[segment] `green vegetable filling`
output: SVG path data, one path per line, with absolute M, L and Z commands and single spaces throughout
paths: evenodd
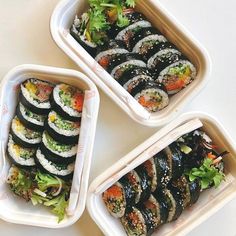
M 52 150 L 59 152 L 66 152 L 71 150 L 73 146 L 74 145 L 68 145 L 62 144 L 54 140 L 49 134 L 45 132 L 45 135 L 48 147 Z

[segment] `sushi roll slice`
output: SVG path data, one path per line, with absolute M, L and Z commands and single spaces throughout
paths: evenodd
M 79 89 L 75 87 L 65 84 L 59 84 L 55 86 L 55 87 L 52 94 L 51 99 L 52 108 L 60 115 L 66 119 L 73 121 L 79 121 L 81 118 L 83 105 L 84 97 L 84 92 Z
M 134 24 L 141 21 L 141 22 L 146 21 L 146 17 L 142 14 L 133 10 L 134 9 L 125 9 L 124 13 L 123 11 L 124 16 L 128 19 L 129 22 L 127 26 L 121 27 L 119 26 L 115 23 L 111 25 L 110 29 L 108 29 L 107 33 L 109 38 L 116 38 L 120 33 L 119 39 L 121 35 L 122 36 L 125 31 L 124 30 L 128 27 L 129 27 Z M 150 25 L 149 21 L 148 23 L 146 23 L 144 24 Z M 136 31 L 136 29 L 138 28 L 134 27 Z M 133 28 L 132 26 L 131 28 Z
M 169 103 L 169 98 L 164 86 L 162 84 L 154 82 L 155 81 L 142 81 L 139 83 L 134 87 L 132 89 L 130 92 L 133 97 L 144 107 L 150 112 L 154 112 L 159 111 L 166 107 Z
M 52 138 L 58 142 L 62 142 L 65 144 L 77 144 L 78 142 L 79 135 L 80 131 L 80 122 L 75 122 L 67 120 L 66 120 L 57 113 L 55 111 L 51 111 L 48 116 L 48 117 L 45 122 L 45 129 Z
M 131 92 L 133 88 L 139 84 L 140 82 L 147 81 L 153 81 L 153 75 L 149 72 L 147 68 L 140 67 L 136 67 L 134 68 L 130 68 L 124 71 L 124 72 L 120 78 L 119 77 L 118 81 L 123 87 L 123 88 L 129 92 Z
M 144 169 L 147 173 L 151 180 L 151 192 L 154 192 L 156 190 L 157 186 L 157 172 L 155 163 L 154 158 L 150 158 L 149 160 L 145 161 L 142 165 Z
M 35 162 L 38 168 L 39 168 L 43 171 L 57 176 L 63 179 L 71 179 L 73 175 L 74 167 L 74 163 L 66 164 L 57 164 L 48 160 L 48 159 L 41 150 L 39 147 L 36 152 Z
M 171 177 L 170 167 L 169 163 L 167 159 L 167 157 L 163 151 L 162 151 L 158 153 L 153 157 L 156 168 L 157 182 L 157 189 L 164 188 L 165 188 L 170 181 Z
M 140 181 L 141 190 L 141 194 L 140 197 L 139 202 L 142 202 L 146 200 L 150 197 L 151 191 L 151 187 L 152 181 L 145 169 L 144 169 L 142 165 L 138 167 L 135 170 L 137 173 L 139 177 Z
M 134 190 L 132 186 L 127 180 L 123 179 L 123 180 L 117 182 L 110 187 L 105 191 L 103 192 L 102 197 L 104 203 L 106 207 L 110 214 L 116 218 L 122 218 L 129 207 L 129 206 L 134 204 L 135 199 L 136 195 Z
M 62 139 L 62 142 L 58 142 L 53 139 L 48 133 L 47 131 L 44 131 L 42 136 L 41 151 L 46 157 L 49 160 L 55 163 L 72 163 L 75 159 L 78 148 L 78 145 L 70 145 L 62 143 L 63 141 Z
M 147 63 L 147 67 L 152 70 L 154 70 L 157 74 L 168 66 L 182 59 L 186 59 L 185 58 L 178 50 L 174 49 L 163 49 L 152 56 L 148 59 Z
M 132 205 L 136 204 L 140 201 L 142 190 L 140 181 L 141 181 L 139 176 L 135 170 L 133 170 L 128 173 L 122 178 L 121 177 L 120 182 L 124 184 L 124 185 L 128 183 L 132 188 L 133 190 L 134 196 L 133 194 L 134 198 L 133 200 L 129 200 L 129 204 Z
M 19 103 L 16 109 L 16 114 L 19 119 L 24 126 L 29 129 L 31 129 L 37 131 L 41 131 L 41 133 L 44 129 L 44 122 L 46 118 L 46 115 L 41 115 L 34 113 L 31 111 L 21 103 Z
M 152 194 L 152 195 L 156 200 L 158 202 L 160 217 L 160 224 L 165 224 L 167 222 L 169 213 L 169 205 L 167 201 L 167 199 L 164 194 L 162 189 L 158 189 L 153 193 Z
M 168 188 L 170 189 L 164 189 L 163 192 L 165 196 L 168 206 L 169 211 L 168 216 L 167 222 L 171 222 L 177 220 L 182 213 L 183 211 L 183 202 L 180 191 L 176 188 L 172 186 Z
M 160 36 L 160 32 L 156 29 L 153 27 L 148 27 L 146 28 L 141 28 L 135 32 L 134 36 L 133 36 L 131 41 L 130 39 L 130 50 L 132 51 L 135 45 L 141 40 L 146 37 L 150 35 L 155 35 L 159 34 Z
M 162 220 L 161 218 L 162 214 L 161 210 L 162 211 L 161 207 L 162 207 L 153 195 L 151 195 L 147 201 L 146 201 L 142 204 L 141 209 L 145 209 L 145 213 L 146 212 L 150 215 L 151 225 L 152 223 L 152 228 L 155 230 L 158 226 L 162 224 Z
M 128 53 L 128 50 L 126 50 L 123 41 L 117 40 L 111 40 L 107 42 L 109 43 L 105 43 L 102 47 L 98 49 L 97 55 L 95 58 L 96 61 L 106 70 L 110 62 L 115 56 Z
M 146 210 L 139 210 L 138 208 L 134 207 L 133 207 L 121 218 L 121 222 L 128 236 L 145 236 L 150 235 L 152 234 L 154 230 L 151 217 L 152 217 L 151 214 L 147 214 L 150 213 L 145 211 Z
M 128 53 L 126 54 L 118 55 L 110 61 L 107 71 L 110 73 L 113 78 L 117 80 L 122 76 L 125 71 L 131 69 L 129 68 L 141 67 L 146 68 L 146 63 L 142 61 L 142 58 L 137 54 L 132 53 Z
M 137 53 L 143 56 L 144 60 L 148 60 L 150 56 L 150 52 L 155 52 L 155 47 L 159 47 L 157 45 L 161 43 L 167 42 L 167 40 L 164 36 L 157 34 L 153 35 L 151 35 L 147 36 L 139 41 L 133 48 L 132 52 L 135 53 Z
M 191 201 L 190 199 L 190 204 L 189 204 L 190 206 L 194 204 L 198 201 L 201 191 L 201 187 L 199 182 L 200 181 L 196 180 L 192 182 L 188 181 L 189 186 L 190 194 L 191 197 L 190 196 Z
M 83 13 L 85 14 L 82 14 L 81 18 L 77 18 L 79 17 L 76 15 L 73 23 L 70 29 L 70 33 L 75 40 L 90 54 L 93 56 L 95 56 L 97 48 L 97 45 L 93 42 L 92 41 L 90 37 L 86 37 L 86 34 L 84 34 L 86 26 L 88 22 L 88 17 L 87 13 Z
M 41 138 L 42 136 L 41 132 L 35 131 L 32 130 L 27 128 L 22 124 L 17 116 L 15 116 L 12 121 L 11 127 L 11 131 L 10 132 L 15 143 L 16 143 L 26 148 L 36 148 L 39 144 L 41 142 Z
M 173 143 L 164 149 L 164 153 L 167 155 L 167 159 L 170 167 L 171 178 L 176 179 L 177 179 L 183 174 L 184 170 L 183 160 L 183 156 L 177 145 L 174 143 Z
M 168 94 L 175 94 L 184 88 L 193 81 L 196 77 L 196 69 L 192 63 L 190 61 L 186 60 L 178 60 L 178 61 L 171 64 L 161 71 L 160 72 L 157 81 L 163 83 L 165 86 L 167 90 Z
M 191 201 L 191 197 L 190 188 L 188 181 L 184 175 L 179 178 L 175 180 L 173 180 L 171 184 L 178 189 L 179 189 L 180 192 L 182 196 L 183 202 L 183 207 L 185 208 L 190 205 Z
M 48 82 L 33 78 L 30 78 L 23 82 L 20 87 L 20 96 L 19 94 L 20 101 L 23 105 L 33 112 L 40 115 L 44 115 L 48 113 L 51 107 L 49 100 L 49 98 L 52 92 L 54 85 Z
M 25 148 L 15 143 L 13 139 L 12 140 L 12 135 L 9 135 L 9 138 L 7 148 L 7 153 L 9 158 L 16 166 L 23 167 L 34 167 L 35 165 L 35 163 L 34 158 L 36 153 L 36 149 L 32 148 Z

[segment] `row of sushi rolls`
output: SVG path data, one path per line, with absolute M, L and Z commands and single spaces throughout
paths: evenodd
M 53 213 L 57 216 L 59 222 L 64 219 L 68 202 L 78 145 L 82 110 L 84 97 L 84 93 L 81 89 L 63 83 L 57 84 L 52 83 L 35 78 L 29 78 L 20 84 L 19 93 L 19 101 L 16 108 L 16 111 L 11 123 L 9 137 L 7 147 L 7 155 L 11 162 L 11 164 L 7 178 L 7 182 L 14 193 L 27 201 L 31 201 L 34 205 L 41 204 L 50 208 Z
M 111 215 L 119 220 L 123 226 L 126 233 L 130 236 L 139 236 L 150 235 L 155 232 L 158 234 L 158 229 L 167 223 L 172 222 L 178 219 L 186 208 L 190 207 L 197 202 L 202 192 L 213 187 L 217 188 L 225 178 L 224 159 L 228 153 L 227 151 L 221 152 L 217 152 L 216 147 L 206 132 L 201 129 L 198 129 L 184 135 L 148 160 L 129 172 L 102 193 L 102 199 L 106 208 Z
M 76 16 L 71 28 L 70 32 L 76 41 L 80 43 L 111 76 L 127 91 L 144 107 L 150 112 L 156 112 L 166 107 L 169 103 L 169 98 L 190 84 L 196 77 L 197 73 L 196 68 L 180 50 L 156 29 L 148 19 L 142 13 L 135 11 L 136 0 L 88 0 L 89 8 L 87 12 L 83 13 L 81 17 Z

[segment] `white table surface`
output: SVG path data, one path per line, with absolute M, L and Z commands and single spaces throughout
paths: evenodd
M 161 0 L 166 7 L 174 14 L 208 50 L 212 58 L 213 68 L 210 82 L 201 94 L 197 97 L 186 107 L 185 111 L 199 110 L 207 112 L 218 118 L 223 124 L 236 141 L 236 75 L 235 71 L 236 63 L 236 32 L 235 28 L 236 18 L 235 10 L 236 4 L 234 0 L 221 1 L 205 0 L 190 1 L 186 0 Z M 0 79 L 14 66 L 25 63 L 41 64 L 76 69 L 75 65 L 55 44 L 51 37 L 49 29 L 49 22 L 50 16 L 58 0 L 0 0 Z M 98 122 L 90 180 L 91 181 L 108 167 L 129 151 L 155 132 L 157 128 L 146 128 L 134 122 L 101 91 L 101 105 Z M 93 222 L 86 210 L 80 220 L 69 228 L 55 230 L 11 224 L 0 220 L 0 235 L 15 235 L 20 236 L 35 235 L 46 236 L 98 236 L 103 234 Z M 191 232 L 190 236 L 204 236 L 208 235 L 221 236 L 236 236 L 236 198 L 217 213 Z

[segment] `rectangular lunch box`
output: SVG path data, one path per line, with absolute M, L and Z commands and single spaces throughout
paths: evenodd
M 76 14 L 80 15 L 87 9 L 87 0 L 62 0 L 58 5 L 54 11 L 51 18 L 51 30 L 52 36 L 57 44 L 97 85 L 118 105 L 132 118 L 136 121 L 147 126 L 160 126 L 169 122 L 178 115 L 178 114 L 190 100 L 198 94 L 206 84 L 208 80 L 211 68 L 211 65 L 209 57 L 206 51 L 194 37 L 163 7 L 159 1 L 153 0 L 141 0 L 137 2 L 137 10 L 143 13 L 161 32 L 168 40 L 176 45 L 190 60 L 197 67 L 197 78 L 188 86 L 177 94 L 170 98 L 170 102 L 168 106 L 159 112 L 150 113 L 145 109 L 102 68 L 90 55 L 70 34 L 70 29 Z
M 185 235 L 204 221 L 222 207 L 228 202 L 235 197 L 236 193 L 236 147 L 232 140 L 220 123 L 210 116 L 206 114 L 197 112 L 193 112 L 182 115 L 174 121 L 170 123 L 137 147 L 117 162 L 94 180 L 90 186 L 87 199 L 87 207 L 90 214 L 93 219 L 101 229 L 105 235 L 119 236 L 126 235 L 120 221 L 109 214 L 102 199 L 102 193 L 128 172 L 150 158 L 150 154 L 154 155 L 158 149 L 162 150 L 162 146 L 167 144 L 168 146 L 179 134 L 179 137 L 186 133 L 190 132 L 189 128 L 195 129 L 192 124 L 199 124 L 200 121 L 203 125 L 203 128 L 212 139 L 214 144 L 221 149 L 218 151 L 226 150 L 230 152 L 224 161 L 225 165 L 225 179 L 217 189 L 213 188 L 202 192 L 197 203 L 183 211 L 182 215 L 175 221 L 162 226 L 152 235 L 165 236 L 181 236 Z
M 29 225 L 52 228 L 57 228 L 66 227 L 76 222 L 80 217 L 85 209 L 86 199 L 92 154 L 99 104 L 99 95 L 95 85 L 87 76 L 77 71 L 66 69 L 51 67 L 36 65 L 22 65 L 14 68 L 3 78 L 0 90 L 0 140 L 1 141 L 0 152 L 0 218 L 8 222 Z M 11 121 L 14 115 L 18 97 L 19 85 L 28 78 L 37 78 L 45 81 L 66 83 L 80 88 L 85 91 L 85 99 L 83 109 L 80 133 L 79 146 L 77 157 L 72 185 L 73 192 L 71 194 L 74 204 L 69 215 L 62 221 L 58 223 L 57 217 L 52 214 L 49 209 L 46 209 L 42 206 L 33 206 L 30 202 L 28 203 L 23 199 L 14 195 L 6 182 L 9 166 L 8 158 L 6 156 L 6 149 Z M 86 99 L 86 94 L 88 95 Z

